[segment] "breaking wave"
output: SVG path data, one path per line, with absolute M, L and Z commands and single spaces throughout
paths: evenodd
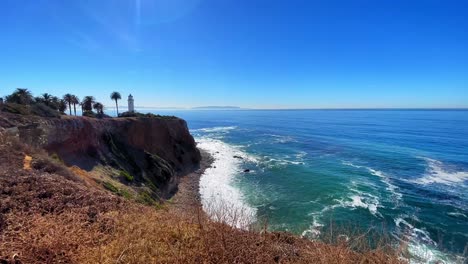
M 238 228 L 246 229 L 255 221 L 256 215 L 256 209 L 247 204 L 241 191 L 234 186 L 236 178 L 240 171 L 243 160 L 255 162 L 256 158 L 245 153 L 233 146 L 219 140 L 205 137 L 197 139 L 198 147 L 203 150 L 208 152 L 214 159 L 212 166 L 206 169 L 200 180 L 200 192 L 203 208 L 213 220 L 223 222 Z
M 192 130 L 192 132 L 203 132 L 207 133 L 220 132 L 229 132 L 229 131 L 237 129 L 237 126 L 218 126 L 220 127 L 203 128 Z
M 424 185 L 431 184 L 442 184 L 449 185 L 463 183 L 468 180 L 468 171 L 460 171 L 450 170 L 441 162 L 437 160 L 423 157 L 420 157 L 427 162 L 427 167 L 425 176 L 414 181 L 416 183 Z
M 360 169 L 365 169 L 371 174 L 380 178 L 381 182 L 385 184 L 386 186 L 386 190 L 390 193 L 395 204 L 395 206 L 398 206 L 400 202 L 399 202 L 402 198 L 402 194 L 398 191 L 398 187 L 393 184 L 388 176 L 384 173 L 382 171 L 376 170 L 372 168 L 364 166 L 356 165 L 350 162 L 344 161 L 343 160 L 342 164 L 345 165 Z

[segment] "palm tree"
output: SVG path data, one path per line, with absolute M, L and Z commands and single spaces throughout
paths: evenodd
M 76 105 L 80 103 L 79 98 L 77 96 L 73 95 L 72 94 L 72 99 L 71 103 L 73 104 L 74 110 L 74 114 L 76 117 Z
M 121 94 L 119 92 L 115 92 L 115 91 L 111 93 L 110 97 L 113 101 L 114 99 L 116 104 L 117 117 L 119 116 L 118 107 L 118 100 L 122 99 L 121 98 Z
M 60 110 L 61 99 L 57 98 L 59 97 L 53 96 L 50 98 L 49 107 L 55 110 Z M 65 108 L 66 110 L 66 106 L 65 104 Z
M 50 106 L 50 105 L 52 101 L 53 96 L 47 93 L 42 94 L 42 97 L 40 98 L 41 100 L 45 105 Z
M 57 106 L 60 113 L 64 113 L 66 109 L 67 105 L 67 102 L 65 100 L 56 98 L 58 99 L 58 104 Z
M 72 95 L 68 93 L 64 95 L 63 98 L 63 99 L 68 105 L 70 116 L 71 114 L 71 109 L 72 99 L 73 95 Z
M 98 102 L 97 102 L 93 104 L 93 108 L 95 109 L 98 114 L 104 114 L 103 110 L 104 108 L 103 104 L 102 104 Z
M 93 104 L 96 102 L 94 97 L 92 96 L 85 96 L 82 101 L 82 104 L 83 112 L 90 111 L 92 111 L 93 107 Z
M 22 88 L 18 88 L 10 95 L 6 96 L 6 102 L 9 103 L 24 104 L 22 105 L 30 104 L 34 101 L 33 97 L 31 93 L 28 89 Z

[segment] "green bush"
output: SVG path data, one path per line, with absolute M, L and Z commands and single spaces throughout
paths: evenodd
M 37 103 L 30 105 L 24 105 L 12 103 L 7 103 L 2 105 L 2 111 L 11 113 L 15 114 L 26 115 L 34 115 L 43 117 L 47 117 L 56 118 L 60 117 L 60 113 L 58 111 L 51 108 L 42 103 Z
M 121 178 L 122 176 L 126 181 L 131 182 L 134 180 L 134 177 L 131 175 L 126 171 L 122 170 L 122 172 L 121 170 L 119 174 Z
M 151 196 L 148 192 L 144 191 L 140 193 L 139 194 L 137 200 L 139 202 L 146 205 L 150 205 L 152 206 L 157 204 L 156 202 Z
M 112 183 L 108 182 L 104 182 L 103 184 L 104 188 L 114 193 L 119 194 L 119 192 L 118 188 L 113 185 Z
M 121 196 L 127 199 L 130 199 L 134 196 L 131 193 L 124 189 L 123 189 L 118 193 L 119 195 L 120 196 Z
M 52 117 L 56 118 L 60 117 L 60 113 L 58 111 L 51 108 L 42 103 L 37 103 L 32 105 L 31 106 L 31 112 L 34 116 L 35 115 L 43 117 Z
M 87 110 L 89 111 L 84 111 L 82 115 L 88 117 L 90 117 L 95 118 L 96 116 L 96 114 L 92 111 L 91 111 Z
M 57 155 L 59 154 L 54 153 L 50 155 L 51 158 L 56 161 L 60 163 L 63 163 L 63 160 Z
M 30 109 L 30 107 L 26 105 L 17 104 L 13 103 L 6 103 L 2 105 L 2 111 L 14 114 L 26 115 L 30 115 L 31 114 Z

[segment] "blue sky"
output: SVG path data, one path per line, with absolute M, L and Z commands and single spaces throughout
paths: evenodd
M 256 108 L 329 108 L 370 107 L 468 107 L 468 1 L 419 1 L 303 0 L 66 0 L 2 0 L 0 4 L 0 95 L 8 94 L 17 87 L 27 87 L 35 94 L 46 92 L 59 95 L 69 92 L 82 96 L 93 95 L 109 107 L 113 105 L 108 96 L 114 89 L 126 96 L 131 92 L 135 97 L 136 105 L 160 107 L 186 107 L 210 105 L 231 105 Z

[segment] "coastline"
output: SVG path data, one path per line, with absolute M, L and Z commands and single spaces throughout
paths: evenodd
M 201 199 L 199 188 L 200 186 L 200 177 L 204 174 L 205 170 L 211 167 L 215 159 L 207 152 L 200 149 L 201 159 L 199 168 L 195 171 L 181 177 L 178 187 L 178 190 L 172 198 L 167 201 L 171 204 L 170 205 L 169 209 L 173 211 L 182 215 L 186 215 L 188 213 L 194 212 L 194 216 L 201 210 L 203 213 Z

